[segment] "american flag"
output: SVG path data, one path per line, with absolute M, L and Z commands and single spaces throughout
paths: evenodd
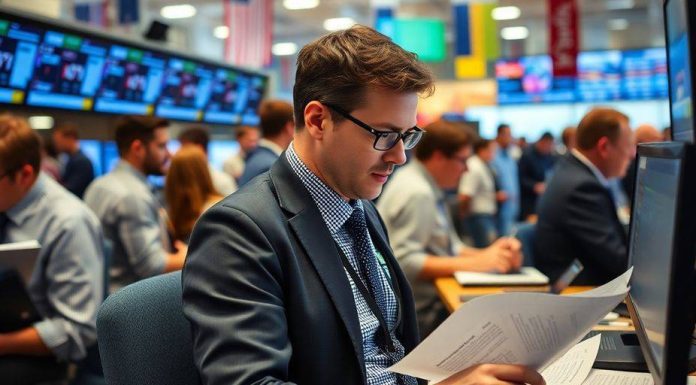
M 273 0 L 223 0 L 224 8 L 224 23 L 229 29 L 229 36 L 225 39 L 225 60 L 235 65 L 257 68 L 268 67 L 271 63 L 271 49 L 273 33 Z

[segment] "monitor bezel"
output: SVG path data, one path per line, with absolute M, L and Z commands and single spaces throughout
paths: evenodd
M 686 20 L 686 33 L 688 36 L 688 55 L 690 64 L 692 68 L 696 65 L 695 56 L 691 54 L 696 52 L 696 39 L 691 33 L 691 26 L 696 26 L 696 6 L 689 4 L 689 0 L 684 0 Z M 668 25 L 667 7 L 673 0 L 665 0 L 663 3 L 663 12 L 664 20 L 663 25 L 665 40 L 666 57 L 668 76 L 667 75 L 668 85 L 668 93 L 670 121 L 674 122 L 674 117 L 672 113 L 672 106 L 673 102 L 671 88 L 672 90 L 671 78 L 670 47 Z M 691 103 L 692 113 L 696 113 L 696 96 L 694 94 L 696 83 L 696 73 L 692 73 L 691 80 L 692 99 Z M 670 131 L 670 140 L 674 140 L 674 124 L 672 122 Z M 694 132 L 693 137 L 696 138 L 696 127 L 691 127 Z M 692 124 L 695 125 L 694 120 L 695 117 L 692 117 Z
M 673 240 L 673 253 L 668 292 L 667 319 L 662 367 L 662 371 L 658 370 L 658 364 L 652 354 L 644 326 L 635 307 L 631 293 L 626 297 L 627 306 L 639 340 L 641 348 L 655 385 L 672 385 L 685 384 L 688 371 L 688 360 L 694 323 L 696 316 L 696 281 L 695 266 L 696 244 L 696 203 L 696 180 L 693 176 L 696 171 L 696 146 L 681 142 L 644 143 L 638 146 L 636 162 L 645 157 L 650 158 L 681 159 L 679 182 L 676 199 L 676 213 Z M 636 212 L 632 212 L 632 217 L 629 236 L 629 243 L 633 238 Z M 633 177 L 637 184 L 638 166 Z M 629 267 L 633 264 L 629 249 Z M 683 360 L 674 360 L 669 357 L 683 357 Z M 634 188 L 634 202 L 638 191 Z

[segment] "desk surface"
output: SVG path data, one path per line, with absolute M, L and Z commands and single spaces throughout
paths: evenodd
M 495 294 L 504 292 L 506 288 L 495 286 L 479 286 L 463 287 L 452 277 L 446 278 L 439 278 L 435 280 L 435 285 L 441 299 L 450 313 L 459 308 L 465 301 L 460 300 L 463 296 L 473 298 L 479 296 L 490 294 Z M 616 321 L 630 322 L 631 326 L 615 326 L 599 325 L 595 327 L 595 330 L 609 331 L 614 330 L 634 330 L 631 322 L 629 318 L 621 317 Z M 571 294 L 589 290 L 594 286 L 571 286 L 564 290 L 561 294 Z M 514 287 L 507 287 L 507 289 L 516 290 L 521 290 L 538 291 L 542 288 L 538 286 L 525 287 L 521 285 Z

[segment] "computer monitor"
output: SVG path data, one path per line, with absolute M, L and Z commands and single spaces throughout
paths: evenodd
M 634 267 L 630 291 L 627 303 L 646 362 L 656 385 L 684 385 L 686 381 L 689 352 L 694 324 L 696 301 L 696 282 L 695 265 L 696 243 L 696 191 L 696 149 L 695 145 L 679 142 L 642 144 L 638 148 L 636 177 L 629 242 L 629 264 Z
M 666 0 L 664 6 L 664 13 L 669 79 L 669 92 L 672 128 L 672 140 L 694 143 L 694 123 L 693 119 L 694 107 L 693 91 L 694 87 L 694 81 L 691 71 L 692 60 L 691 53 L 696 51 L 695 43 L 691 36 L 695 31 L 691 29 L 696 27 L 696 4 L 688 0 Z

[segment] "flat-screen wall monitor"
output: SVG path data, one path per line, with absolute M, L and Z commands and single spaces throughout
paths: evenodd
M 693 90 L 694 86 L 691 68 L 693 64 L 691 53 L 695 52 L 694 47 L 694 40 L 690 37 L 696 30 L 696 6 L 689 0 L 667 0 L 664 5 L 665 34 L 667 42 L 670 104 L 672 127 L 672 140 L 694 143 L 694 122 L 693 118 L 694 108 Z
M 38 107 L 115 114 L 152 115 L 169 119 L 217 124 L 259 124 L 257 109 L 269 81 L 266 75 L 205 60 L 143 44 L 113 38 L 105 34 L 68 25 L 63 23 L 0 8 L 0 103 Z
M 686 381 L 689 352 L 694 324 L 696 301 L 695 251 L 696 247 L 696 180 L 693 176 L 696 172 L 696 149 L 694 145 L 680 142 L 642 144 L 638 148 L 636 177 L 629 242 L 629 262 L 634 268 L 628 300 L 628 308 L 635 326 L 643 354 L 654 379 L 655 385 L 684 385 Z

